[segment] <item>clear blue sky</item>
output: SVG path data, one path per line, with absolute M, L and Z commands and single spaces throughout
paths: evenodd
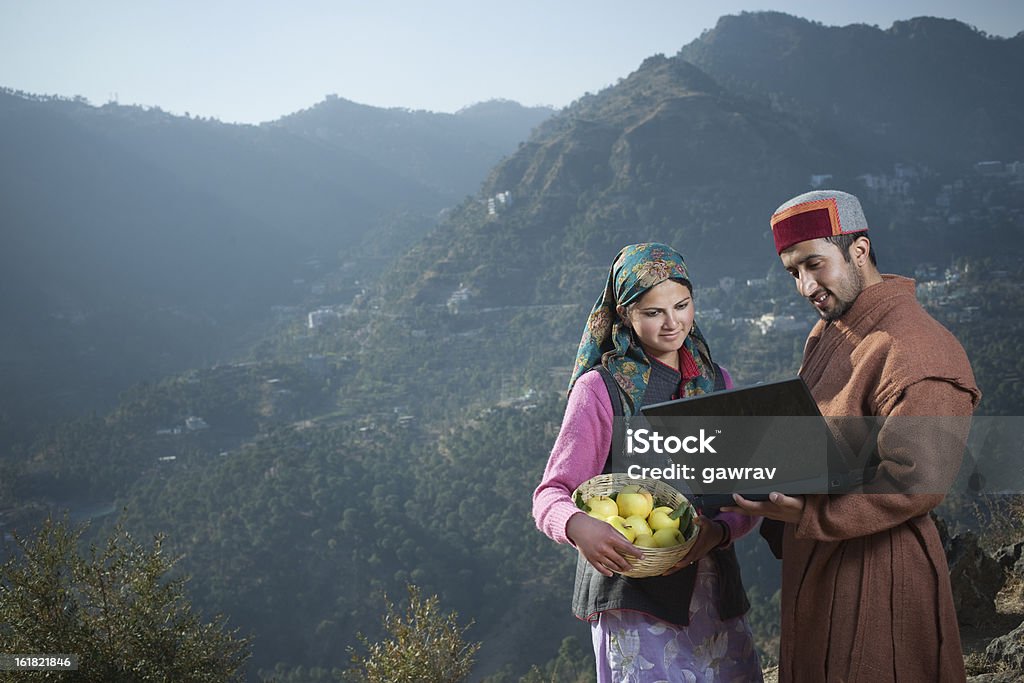
M 1024 29 L 1024 0 L 868 0 L 837 2 L 778 0 L 761 2 L 686 0 L 343 0 L 0 0 L 0 86 L 41 94 L 80 95 L 99 105 L 116 97 L 120 103 L 160 107 L 173 113 L 212 116 L 228 122 L 257 122 L 271 120 L 316 103 L 330 93 L 365 104 L 449 112 L 482 100 L 505 97 L 526 104 L 564 106 L 584 93 L 597 91 L 633 71 L 646 57 L 659 52 L 670 55 L 715 24 L 720 15 L 771 8 L 831 25 L 865 23 L 887 28 L 896 20 L 925 15 L 959 19 L 993 35 L 1011 36 Z

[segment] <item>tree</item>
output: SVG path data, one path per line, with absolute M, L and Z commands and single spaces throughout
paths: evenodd
M 78 665 L 76 680 L 90 682 L 153 681 L 211 683 L 243 680 L 243 665 L 249 655 L 249 642 L 226 630 L 223 618 L 205 624 L 192 610 L 184 590 L 187 577 L 168 577 L 175 562 L 163 553 L 163 536 L 155 536 L 152 548 L 143 548 L 118 524 L 102 550 L 92 544 L 86 557 L 78 551 L 85 525 L 72 529 L 66 522 L 45 521 L 33 538 L 14 537 L 19 549 L 0 568 L 0 640 L 6 653 L 77 655 Z
M 353 666 L 347 673 L 350 680 L 368 683 L 458 683 L 468 676 L 480 644 L 463 640 L 464 634 L 471 624 L 460 628 L 455 613 L 441 615 L 438 596 L 434 595 L 423 599 L 417 586 L 408 584 L 409 603 L 404 615 L 384 596 L 386 611 L 382 619 L 382 625 L 389 637 L 373 644 L 361 633 L 357 636 L 368 652 L 361 656 L 353 650 L 351 659 Z
M 563 639 L 556 657 L 549 662 L 542 671 L 537 665 L 533 666 L 526 676 L 520 679 L 520 683 L 593 683 L 596 679 L 595 665 L 593 655 L 589 649 L 585 650 L 574 636 L 570 636 Z

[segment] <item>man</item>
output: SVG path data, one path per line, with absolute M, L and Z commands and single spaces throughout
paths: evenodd
M 946 560 L 930 511 L 942 500 L 943 491 L 926 484 L 928 472 L 941 471 L 939 480 L 958 469 L 971 413 L 981 397 L 962 346 L 916 302 L 913 280 L 878 272 L 863 210 L 855 196 L 837 191 L 819 191 L 802 194 L 781 205 L 770 221 L 781 263 L 793 277 L 798 291 L 822 317 L 807 338 L 800 371 L 824 416 L 885 416 L 884 425 L 868 448 L 875 448 L 879 493 L 791 496 L 774 493 L 763 503 L 737 497 L 735 510 L 766 517 L 761 530 L 782 560 L 780 682 L 819 683 L 823 681 L 925 683 L 966 680 Z M 952 416 L 950 428 L 920 428 L 937 416 Z

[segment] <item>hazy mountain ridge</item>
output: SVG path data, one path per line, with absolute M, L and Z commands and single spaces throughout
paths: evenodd
M 802 120 L 827 127 L 831 134 L 857 142 L 859 161 L 904 161 L 909 159 L 932 164 L 965 163 L 984 158 L 1024 158 L 1024 144 L 1017 133 L 1024 124 L 1024 98 L 1019 87 L 1019 74 L 1024 72 L 1024 32 L 1012 38 L 990 37 L 956 20 L 922 17 L 896 22 L 887 30 L 861 24 L 840 27 L 826 26 L 773 11 L 722 17 L 715 27 L 681 49 L 677 56 L 691 62 L 735 90 L 769 98 L 776 108 Z
M 82 122 L 133 153 L 166 168 L 197 191 L 216 196 L 257 223 L 262 223 L 297 247 L 312 252 L 337 249 L 362 236 L 369 225 L 392 212 L 407 209 L 434 212 L 444 205 L 435 192 L 386 168 L 374 160 L 348 150 L 335 149 L 277 127 L 235 125 L 163 115 L 111 105 L 83 112 Z
M 0 132 L 3 232 L 0 236 L 0 286 L 6 294 L 0 306 L 9 324 L 0 341 L 11 374 L 0 408 L 17 413 L 7 421 L 24 425 L 65 403 L 77 410 L 108 404 L 113 394 L 134 382 L 237 356 L 266 326 L 271 305 L 304 305 L 311 300 L 309 281 L 342 262 L 354 263 L 350 280 L 373 272 L 425 232 L 452 198 L 477 189 L 480 179 L 446 178 L 447 194 L 394 171 L 373 158 L 278 126 L 233 125 L 111 103 L 97 108 L 80 99 L 42 97 L 0 89 Z M 416 128 L 404 136 L 407 148 L 419 134 L 418 153 L 428 175 L 442 175 L 440 165 L 494 164 L 531 130 L 532 120 L 468 109 L 465 116 L 448 115 L 446 129 Z M 364 124 L 384 132 L 388 125 L 372 121 L 384 111 L 366 107 Z M 460 124 L 472 133 L 459 139 Z M 498 142 L 486 137 L 500 129 Z
M 263 126 L 282 129 L 370 158 L 396 174 L 432 188 L 451 200 L 461 200 L 467 189 L 476 190 L 480 180 L 500 157 L 510 151 L 527 136 L 522 135 L 555 112 L 547 107 L 526 107 L 510 101 L 493 101 L 475 104 L 450 114 L 392 108 L 386 109 L 359 104 L 336 96 L 331 96 L 316 105 Z
M 66 392 L 77 409 L 110 401 L 109 393 L 138 380 L 141 368 L 167 372 L 218 354 L 239 332 L 239 326 L 264 312 L 259 303 L 289 283 L 288 268 L 299 253 L 289 242 L 211 194 L 196 190 L 170 171 L 68 115 L 66 108 L 0 96 L 3 106 L 0 140 L 4 151 L 0 174 L 3 189 L 0 284 L 5 294 L 0 306 L 7 322 L 2 342 L 8 358 L 13 358 L 0 408 L 16 410 L 19 421 L 37 419 L 61 406 Z

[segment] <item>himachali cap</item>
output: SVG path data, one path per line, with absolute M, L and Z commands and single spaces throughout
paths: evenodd
M 824 190 L 805 193 L 793 198 L 779 207 L 771 217 L 771 227 L 778 254 L 797 243 L 808 240 L 837 235 L 864 232 L 869 229 L 859 200 L 854 196 L 844 192 L 832 190 Z

